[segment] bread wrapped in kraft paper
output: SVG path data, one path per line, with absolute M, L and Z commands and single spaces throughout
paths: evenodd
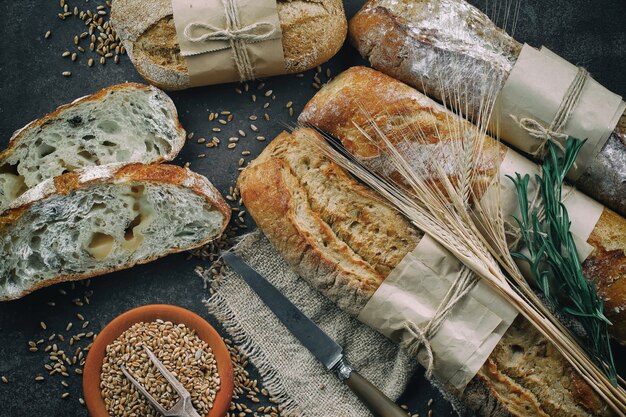
M 350 22 L 350 39 L 373 67 L 406 83 L 441 101 L 459 105 L 458 110 L 474 118 L 478 117 L 486 85 L 493 85 L 498 98 L 489 129 L 504 141 L 538 160 L 545 156 L 549 139 L 562 146 L 567 135 L 587 140 L 578 157 L 576 165 L 567 176 L 580 190 L 625 217 L 626 214 L 626 103 L 591 78 L 586 71 L 571 64 L 545 48 L 536 49 L 519 43 L 496 25 L 482 12 L 464 0 L 369 0 Z M 460 102 L 450 100 L 452 91 L 463 92 Z
M 347 312 L 362 319 L 371 318 L 376 322 L 369 323 L 403 344 L 407 321 L 397 312 L 410 315 L 411 327 L 420 328 L 430 319 L 439 302 L 435 297 L 446 293 L 451 281 L 464 274 L 464 268 L 452 255 L 414 226 L 373 192 L 327 158 L 315 142 L 324 140 L 315 130 L 303 128 L 279 135 L 241 174 L 238 184 L 245 205 L 259 227 L 290 265 L 301 277 Z M 462 298 L 429 343 L 433 351 L 433 370 L 436 381 L 450 393 L 457 409 L 492 417 L 526 416 L 583 417 L 612 415 L 606 405 L 569 365 L 559 352 L 523 317 L 517 317 L 509 306 L 500 304 L 491 291 L 477 283 L 468 296 Z M 388 84 L 385 76 L 370 81 L 383 83 L 372 97 L 384 90 L 408 103 L 417 94 L 413 89 L 401 90 Z M 342 85 L 359 89 L 363 88 L 344 74 L 322 91 Z M 342 95 L 332 95 L 331 106 L 338 110 Z M 417 356 L 428 367 L 428 358 L 423 348 Z M 429 122 L 429 109 L 424 107 L 419 115 Z M 394 100 L 390 98 L 382 104 L 389 104 L 392 113 Z M 411 276 L 411 282 L 401 277 Z M 312 104 L 321 102 L 317 97 Z
M 346 18 L 341 0 L 158 0 L 154 1 L 116 0 L 112 6 L 111 21 L 137 70 L 148 82 L 168 90 L 179 90 L 197 86 L 247 80 L 275 75 L 301 72 L 319 65 L 331 58 L 342 46 L 347 30 Z
M 418 91 L 403 83 L 372 69 L 361 67 L 353 67 L 343 73 L 315 95 L 302 112 L 299 120 L 316 126 L 340 139 L 348 151 L 367 162 L 375 171 L 391 166 L 386 161 L 386 157 L 361 134 L 355 125 L 367 127 L 367 117 L 359 108 L 364 103 L 369 103 L 367 109 L 377 124 L 393 143 L 400 143 L 411 136 L 411 132 L 421 129 L 435 142 L 453 139 L 459 135 L 458 127 L 460 123 L 450 124 L 449 119 L 458 117 Z M 609 332 L 621 344 L 626 344 L 626 292 L 623 287 L 626 283 L 626 219 L 595 202 L 579 192 L 567 192 L 565 204 L 572 215 L 572 232 L 577 238 L 577 245 L 583 262 L 582 266 L 585 276 L 594 281 L 598 292 L 604 302 L 606 316 L 613 322 Z M 536 172 L 537 166 L 508 148 L 487 137 L 485 141 L 486 155 L 493 155 L 484 162 L 484 174 L 475 180 L 490 183 L 500 170 L 501 176 Z M 500 186 L 505 188 L 501 193 L 505 214 L 516 215 L 517 199 L 512 182 L 503 176 Z M 416 145 L 402 151 L 412 156 L 429 158 L 429 147 Z M 400 178 L 393 173 L 386 172 L 388 176 Z M 468 122 L 464 122 L 468 127 L 473 126 Z

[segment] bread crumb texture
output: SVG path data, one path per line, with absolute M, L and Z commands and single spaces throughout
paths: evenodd
M 61 281 L 85 278 L 147 262 L 167 254 L 196 247 L 220 235 L 229 219 L 230 213 L 226 203 L 206 179 L 177 166 L 136 164 L 127 166 L 99 167 L 97 175 L 89 173 L 89 169 L 48 180 L 23 195 L 20 200 L 23 204 L 8 210 L 0 219 L 0 258 L 4 259 L 0 266 L 0 299 L 16 298 L 36 289 Z

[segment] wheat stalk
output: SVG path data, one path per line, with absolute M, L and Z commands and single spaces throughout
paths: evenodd
M 504 237 L 503 228 L 501 224 L 490 227 L 492 218 L 487 223 L 473 219 L 472 213 L 464 207 L 462 193 L 444 172 L 434 166 L 415 167 L 410 164 L 370 118 L 371 126 L 386 148 L 381 147 L 381 152 L 387 152 L 395 167 L 409 186 L 408 190 L 371 171 L 353 156 L 339 149 L 339 145 L 332 148 L 320 142 L 320 147 L 328 157 L 375 190 L 402 213 L 417 227 L 429 235 L 447 249 L 498 292 L 502 297 L 508 301 L 546 337 L 561 353 L 572 366 L 596 391 L 618 415 L 626 416 L 626 393 L 622 387 L 614 385 L 589 357 L 575 338 L 545 307 L 528 285 L 510 256 Z M 425 180 L 424 174 L 432 175 L 435 171 L 444 187 L 435 186 L 432 181 Z M 379 143 L 360 126 L 361 133 L 374 143 Z M 481 227 L 490 230 L 488 238 L 480 232 Z M 486 213 L 485 204 L 478 203 L 476 207 L 482 207 L 481 212 Z M 497 244 L 489 244 L 493 237 L 499 239 Z M 327 141 L 337 141 L 326 134 Z

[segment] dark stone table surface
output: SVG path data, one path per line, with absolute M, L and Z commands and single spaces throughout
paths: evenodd
M 40 383 L 33 381 L 36 375 L 45 375 L 43 352 L 28 352 L 28 341 L 50 336 L 53 332 L 66 334 L 65 329 L 68 322 L 80 325 L 75 313 L 82 313 L 89 322 L 88 330 L 96 332 L 117 315 L 134 307 L 152 303 L 168 303 L 183 306 L 207 318 L 202 299 L 208 294 L 193 269 L 202 262 L 185 254 L 176 254 L 146 265 L 92 279 L 91 286 L 62 284 L 41 290 L 20 300 L 0 304 L 0 375 L 8 378 L 9 384 L 0 383 L 0 415 L 13 417 L 30 416 L 82 416 L 88 414 L 77 399 L 82 396 L 80 375 L 72 374 L 66 379 L 70 388 L 60 386 L 61 377 L 50 377 Z M 128 81 L 142 81 L 125 55 L 117 66 L 111 62 L 89 68 L 83 55 L 74 63 L 60 55 L 66 50 L 75 50 L 73 36 L 82 32 L 82 22 L 73 17 L 63 21 L 57 18 L 60 3 L 56 0 L 3 0 L 0 4 L 1 34 L 0 63 L 0 146 L 5 147 L 13 131 L 63 104 L 112 84 Z M 597 80 L 618 94 L 626 95 L 626 2 L 619 0 L 524 0 L 520 6 L 516 38 L 536 46 L 543 44 L 574 63 L 586 66 Z M 248 95 L 236 95 L 234 84 L 171 93 L 178 108 L 182 125 L 196 137 L 188 141 L 175 163 L 191 162 L 191 168 L 206 176 L 223 192 L 236 183 L 239 152 L 228 151 L 223 145 L 218 149 L 206 149 L 195 140 L 200 137 L 211 137 L 210 128 L 216 126 L 207 120 L 208 111 L 230 110 L 238 116 L 220 136 L 227 138 L 238 129 L 247 127 L 245 116 L 255 114 L 262 116 L 261 101 L 253 104 Z M 316 91 L 311 86 L 313 71 L 308 71 L 303 79 L 285 75 L 266 80 L 267 88 L 273 89 L 276 99 L 267 110 L 273 120 L 256 123 L 269 140 L 283 129 L 283 124 L 296 119 L 289 117 L 284 104 L 292 100 L 297 114 Z M 432 389 L 419 372 L 401 399 L 412 411 L 427 416 L 427 399 L 434 398 L 432 408 L 435 416 L 454 415 L 449 405 Z M 352 65 L 363 63 L 351 46 L 347 45 L 323 69 L 330 68 L 336 74 Z M 70 11 L 74 7 L 94 9 L 102 0 L 68 0 Z M 247 149 L 257 156 L 265 144 L 250 139 L 237 150 Z M 347 0 L 345 4 L 348 17 L 352 16 L 365 1 Z M 86 291 L 93 291 L 89 304 L 79 308 L 71 301 L 75 298 L 83 296 Z M 505 5 L 516 1 L 475 1 L 481 8 Z M 64 78 L 60 73 L 72 70 L 72 77 Z M 45 321 L 49 330 L 40 329 L 40 321 Z M 61 393 L 70 392 L 69 398 L 61 399 Z M 207 158 L 197 158 L 199 153 L 207 153 Z M 52 35 L 46 40 L 44 35 L 49 29 Z

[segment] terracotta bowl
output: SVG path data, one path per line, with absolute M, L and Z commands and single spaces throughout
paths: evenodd
M 209 345 L 213 351 L 216 360 L 221 383 L 213 407 L 206 417 L 224 417 L 228 410 L 233 392 L 233 370 L 229 352 L 222 339 L 215 329 L 204 319 L 192 312 L 179 307 L 168 305 L 147 305 L 129 311 L 112 320 L 97 336 L 93 345 L 88 354 L 84 368 L 83 383 L 84 396 L 89 413 L 93 417 L 110 417 L 101 396 L 100 386 L 100 376 L 106 347 L 110 344 L 135 323 L 142 322 L 150 322 L 159 319 L 177 324 L 181 323 L 197 332 L 197 335 Z

